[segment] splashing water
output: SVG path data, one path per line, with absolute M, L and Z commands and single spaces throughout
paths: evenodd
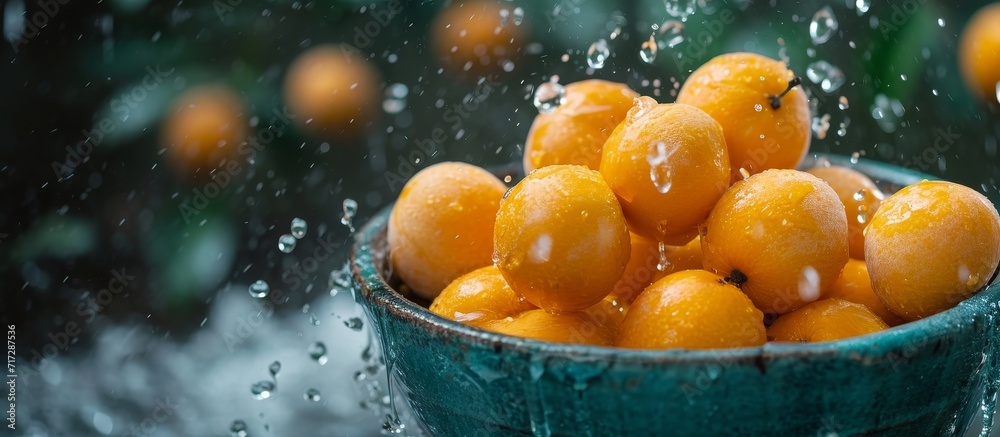
M 315 361 L 320 365 L 324 365 L 327 363 L 328 359 L 326 355 L 327 351 L 325 344 L 321 342 L 317 341 L 309 345 L 308 353 L 311 359 Z
M 647 157 L 647 161 L 650 166 L 650 178 L 654 185 L 660 193 L 667 193 L 670 189 L 672 185 L 670 167 L 667 162 L 671 155 L 676 152 L 677 148 L 675 147 L 668 152 L 666 143 L 658 142 L 651 145 Z
M 237 419 L 233 421 L 231 425 L 229 430 L 232 437 L 246 437 L 248 436 L 246 423 L 242 420 Z
M 261 400 L 269 398 L 275 389 L 276 385 L 271 381 L 259 381 L 251 386 L 251 393 L 256 400 Z
M 290 234 L 284 234 L 279 237 L 278 242 L 278 247 L 281 252 L 285 253 L 289 253 L 293 251 L 296 246 L 297 242 L 296 238 Z
M 297 217 L 292 219 L 290 226 L 290 231 L 292 236 L 296 239 L 302 239 L 306 234 L 308 227 L 307 221 Z
M 812 82 L 820 85 L 820 87 L 825 93 L 830 94 L 837 90 L 846 82 L 846 78 L 844 74 L 840 69 L 826 61 L 821 60 L 812 63 L 807 66 L 806 75 Z
M 696 12 L 697 0 L 664 0 L 665 10 L 671 16 L 678 18 L 682 21 L 686 22 L 689 16 Z
M 342 205 L 343 215 L 341 222 L 343 225 L 347 226 L 351 233 L 353 233 L 356 231 L 353 225 L 353 219 L 357 211 L 358 205 L 356 201 L 352 199 L 348 198 L 344 200 Z
M 545 114 L 553 111 L 565 102 L 565 89 L 562 85 L 558 83 L 558 77 L 554 77 L 549 81 L 538 86 L 534 94 L 533 104 L 540 113 Z
M 590 45 L 587 51 L 587 62 L 590 67 L 596 69 L 602 69 L 606 61 L 610 55 L 610 50 L 608 46 L 607 41 L 602 38 Z
M 814 14 L 809 26 L 809 33 L 813 43 L 819 45 L 828 41 L 838 29 L 839 25 L 837 20 L 830 6 L 825 6 Z
M 309 388 L 304 394 L 304 399 L 313 402 L 317 402 L 321 400 L 321 396 L 319 391 L 314 388 Z
M 659 36 L 657 45 L 659 49 L 674 48 L 682 42 L 684 41 L 684 24 L 679 21 L 673 20 L 668 20 L 660 25 L 656 32 Z
M 816 269 L 811 266 L 806 266 L 801 272 L 798 285 L 798 290 L 800 298 L 805 302 L 812 302 L 817 300 L 820 295 L 820 277 Z
M 641 46 L 639 54 L 642 61 L 648 64 L 652 64 L 656 58 L 657 52 L 657 44 L 654 38 L 655 34 L 651 34 L 648 40 L 643 42 Z
M 270 292 L 269 284 L 262 280 L 257 280 L 249 286 L 248 291 L 251 296 L 255 298 L 264 298 L 268 296 Z

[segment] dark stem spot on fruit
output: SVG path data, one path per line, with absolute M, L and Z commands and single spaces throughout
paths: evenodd
M 742 288 L 742 286 L 748 279 L 745 274 L 734 268 L 729 276 L 724 278 L 725 281 L 732 284 L 738 288 Z
M 780 94 L 776 96 L 769 96 L 769 102 L 771 107 L 776 110 L 781 107 L 781 98 L 785 96 L 792 88 L 801 84 L 801 77 L 795 77 L 789 81 L 786 89 Z

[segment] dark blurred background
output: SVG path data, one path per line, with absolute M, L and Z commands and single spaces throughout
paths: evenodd
M 376 435 L 383 431 L 386 389 L 377 358 L 364 354 L 369 329 L 336 273 L 344 264 L 352 230 L 341 221 L 357 205 L 354 227 L 391 202 L 409 173 L 438 161 L 457 160 L 487 166 L 517 161 L 536 109 L 532 99 L 535 88 L 556 76 L 562 84 L 593 77 L 626 83 L 639 92 L 670 103 L 687 74 L 715 55 L 746 50 L 784 59 L 802 77 L 815 105 L 812 149 L 894 163 L 966 184 L 997 200 L 999 115 L 963 85 L 956 61 L 958 36 L 973 12 L 988 2 L 854 0 L 818 2 L 545 0 L 500 1 L 486 7 L 474 2 L 242 1 L 161 2 L 150 0 L 9 0 L 3 4 L 0 90 L 0 282 L 4 325 L 16 325 L 18 435 L 240 435 L 240 420 L 250 435 Z M 287 111 L 289 67 L 300 54 L 331 43 L 378 73 L 362 75 L 374 90 L 365 102 L 341 101 L 348 125 L 327 125 Z M 239 138 L 253 139 L 254 153 L 229 155 L 235 170 L 226 177 L 191 158 L 172 158 L 168 123 L 179 102 L 207 84 L 235 96 Z M 516 41 L 472 68 L 434 48 L 444 10 L 494 11 L 476 22 Z M 292 250 L 278 246 L 294 218 L 304 219 L 309 228 Z M 251 385 L 272 379 L 268 366 L 281 362 L 273 397 L 256 400 Z M 828 28 L 830 13 L 838 25 L 821 44 L 809 28 L 817 13 Z M 446 134 L 436 154 L 428 157 L 417 144 L 435 135 L 435 128 Z M 652 33 L 660 46 L 651 64 L 640 57 L 640 46 Z M 258 280 L 268 283 L 269 295 L 255 300 L 247 291 Z M 602 67 L 598 61 L 604 39 L 609 54 Z M 324 344 L 327 354 L 318 360 L 316 341 Z

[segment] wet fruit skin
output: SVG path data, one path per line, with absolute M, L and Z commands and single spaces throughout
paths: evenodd
M 631 231 L 648 239 L 672 245 L 685 245 L 696 235 L 698 225 L 704 221 L 714 205 L 729 185 L 729 160 L 721 126 L 703 111 L 692 106 L 679 104 L 658 104 L 649 97 L 640 97 L 625 119 L 615 130 L 604 145 L 600 171 L 620 202 Z M 659 182 L 654 184 L 654 174 Z
M 619 330 L 615 345 L 623 348 L 666 349 L 670 348 L 709 349 L 760 346 L 766 341 L 763 313 L 752 305 L 749 299 L 736 287 L 723 281 L 719 276 L 703 270 L 688 270 L 669 275 L 652 284 L 640 294 L 630 307 Z
M 870 310 L 863 305 L 838 299 L 822 299 L 808 304 L 788 314 L 779 317 L 767 330 L 767 336 L 770 341 L 791 342 L 819 342 L 832 341 L 874 333 L 890 327 Z
M 851 258 L 864 260 L 864 236 L 863 231 L 878 208 L 885 196 L 872 180 L 865 175 L 855 170 L 840 166 L 812 168 L 806 171 L 826 181 L 833 188 L 844 205 L 848 223 L 849 250 Z
M 621 278 L 613 288 L 611 296 L 626 304 L 632 303 L 642 290 L 655 281 L 667 275 L 678 271 L 703 268 L 700 238 L 696 237 L 690 242 L 683 246 L 667 246 L 665 252 L 668 265 L 661 272 L 657 267 L 660 262 L 659 244 L 630 232 L 631 242 L 631 251 L 629 259 Z
M 599 168 L 603 146 L 613 130 L 625 117 L 633 102 L 639 95 L 624 84 L 595 79 L 591 79 L 565 85 L 565 102 L 550 113 L 539 113 L 531 125 L 525 144 L 523 163 L 525 174 L 529 174 L 534 169 L 549 165 L 564 164 L 584 165 L 594 170 Z
M 959 44 L 958 61 L 963 78 L 966 84 L 972 93 L 995 107 L 1000 105 L 997 96 L 1000 92 L 997 84 L 1000 80 L 1000 26 L 996 23 L 1000 22 L 1000 3 L 994 3 L 984 7 L 975 13 L 962 32 Z
M 245 105 L 236 93 L 226 86 L 218 85 L 205 85 L 190 89 L 179 96 L 166 116 L 161 131 L 161 144 L 165 149 L 165 155 L 171 167 L 181 177 L 196 177 L 204 179 L 226 159 L 233 157 L 239 145 L 246 140 L 248 133 L 248 117 Z
M 511 12 L 513 7 L 494 0 L 455 1 L 442 9 L 431 25 L 430 34 L 430 46 L 435 56 L 448 73 L 459 76 L 470 74 L 476 76 L 503 73 L 502 64 L 504 60 L 514 60 L 518 58 L 520 49 L 528 38 L 526 26 L 517 26 L 509 22 L 501 26 L 501 10 L 506 9 Z
M 839 277 L 823 297 L 826 298 L 839 299 L 863 305 L 873 312 L 889 326 L 896 326 L 904 322 L 901 318 L 887 308 L 874 292 L 868 270 L 864 261 L 852 258 L 848 261 Z
M 780 99 L 780 107 L 776 109 L 771 104 L 771 97 L 781 95 L 795 76 L 782 62 L 752 53 L 732 53 L 715 57 L 692 73 L 681 88 L 676 101 L 701 108 L 720 123 L 725 133 L 725 140 L 728 147 L 732 181 L 741 180 L 739 169 L 744 168 L 752 175 L 772 168 L 795 169 L 808 151 L 811 139 L 811 118 L 806 93 L 799 87 L 794 87 Z
M 336 45 L 323 45 L 311 49 L 299 55 L 289 67 L 284 84 L 285 99 L 289 109 L 299 127 L 317 137 L 340 141 L 358 136 L 376 119 L 379 113 L 381 78 L 378 70 L 360 55 L 349 52 Z
M 924 318 L 948 309 L 981 290 L 994 275 L 1000 262 L 1000 219 L 994 206 L 985 196 L 965 186 L 943 181 L 923 181 L 904 188 L 887 198 L 872 219 L 866 231 L 866 259 L 874 291 L 891 311 L 907 321 Z
M 554 312 L 581 310 L 597 303 L 607 296 L 622 274 L 630 252 L 629 236 L 624 217 L 612 191 L 597 172 L 582 166 L 556 165 L 538 169 L 518 183 L 501 203 L 494 231 L 495 263 L 513 290 L 540 308 Z
M 848 259 L 847 221 L 842 203 L 829 185 L 815 176 L 796 170 L 768 170 L 737 183 L 720 199 L 702 229 L 701 239 L 704 268 L 736 282 L 760 310 L 772 314 L 785 314 L 819 297 L 837 279 Z M 819 279 L 815 284 L 811 284 L 808 268 L 812 268 Z M 802 283 L 815 290 L 799 290 Z
M 497 268 L 491 265 L 465 274 L 450 283 L 434 300 L 430 307 L 430 311 L 441 316 L 477 327 L 482 327 L 490 322 L 518 315 L 522 312 L 537 308 L 522 299 L 509 287 Z
M 614 330 L 603 323 L 587 312 L 572 312 L 553 314 L 540 309 L 525 311 L 517 316 L 487 323 L 484 328 L 498 333 L 543 341 L 592 345 L 601 346 L 610 346 L 614 339 Z
M 416 294 L 432 300 L 450 283 L 461 275 L 491 264 L 492 252 L 493 228 L 500 201 L 507 188 L 499 179 L 481 168 L 464 163 L 447 162 L 429 166 L 418 173 L 404 186 L 390 215 L 387 233 L 387 239 L 394 271 Z

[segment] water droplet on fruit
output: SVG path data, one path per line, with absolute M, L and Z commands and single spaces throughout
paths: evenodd
M 816 269 L 811 266 L 806 266 L 801 272 L 799 279 L 798 288 L 799 295 L 802 301 L 807 302 L 812 302 L 817 300 L 820 295 L 820 278 Z
M 599 40 L 591 44 L 587 51 L 587 62 L 590 67 L 596 69 L 600 69 L 604 67 L 605 62 L 610 55 L 610 50 L 608 46 L 607 41 L 603 39 L 599 39 Z
M 545 114 L 553 111 L 565 102 L 565 89 L 562 85 L 558 83 L 557 78 L 539 85 L 535 92 L 533 101 L 534 105 L 539 112 Z
M 254 398 L 254 399 L 261 400 L 269 398 L 275 389 L 275 384 L 271 381 L 259 381 L 251 386 L 251 392 Z
M 827 42 L 837 30 L 839 25 L 832 9 L 828 6 L 825 6 L 815 13 L 809 26 L 809 33 L 814 44 L 818 45 Z
M 667 245 L 662 241 L 658 243 L 659 261 L 656 267 L 658 271 L 662 272 L 670 268 L 670 264 L 667 255 Z
M 305 400 L 313 402 L 317 402 L 321 400 L 321 396 L 319 391 L 314 388 L 309 388 L 304 395 Z
M 750 177 L 751 176 L 748 170 L 742 167 L 738 169 L 738 171 L 744 180 Z
M 278 243 L 278 247 L 281 252 L 285 253 L 289 253 L 293 251 L 296 246 L 297 241 L 293 235 L 289 234 L 284 234 L 279 237 Z
M 846 81 L 845 75 L 840 69 L 826 61 L 821 60 L 812 63 L 807 66 L 806 75 L 813 83 L 819 84 L 821 89 L 828 94 L 832 93 L 841 87 Z
M 327 360 L 328 360 L 326 354 L 327 350 L 324 343 L 318 341 L 311 344 L 308 349 L 308 353 L 311 359 L 322 365 L 326 364 Z
M 754 110 L 757 112 L 762 112 L 763 108 L 763 105 L 761 104 L 755 104 L 754 106 Z
M 866 224 L 868 219 L 868 215 L 867 206 L 863 205 L 859 205 L 856 218 L 859 224 Z
M 249 286 L 248 291 L 251 296 L 257 298 L 263 298 L 268 296 L 270 291 L 269 284 L 262 280 L 257 280 Z
M 350 232 L 354 234 L 355 230 L 353 224 L 353 219 L 357 211 L 358 205 L 356 201 L 352 199 L 348 198 L 344 200 L 342 205 L 343 215 L 341 222 L 343 225 L 347 226 Z
M 229 429 L 232 437 L 246 437 L 248 436 L 246 423 L 242 420 L 234 420 L 231 425 Z
M 673 153 L 678 149 L 673 147 L 668 153 L 666 144 L 662 142 L 651 144 L 647 157 L 647 161 L 650 166 L 650 178 L 654 185 L 660 193 L 667 193 L 670 189 L 672 185 L 670 167 L 668 160 Z
M 855 201 L 862 201 L 866 198 L 868 193 L 866 189 L 862 188 L 855 192 L 852 196 Z

